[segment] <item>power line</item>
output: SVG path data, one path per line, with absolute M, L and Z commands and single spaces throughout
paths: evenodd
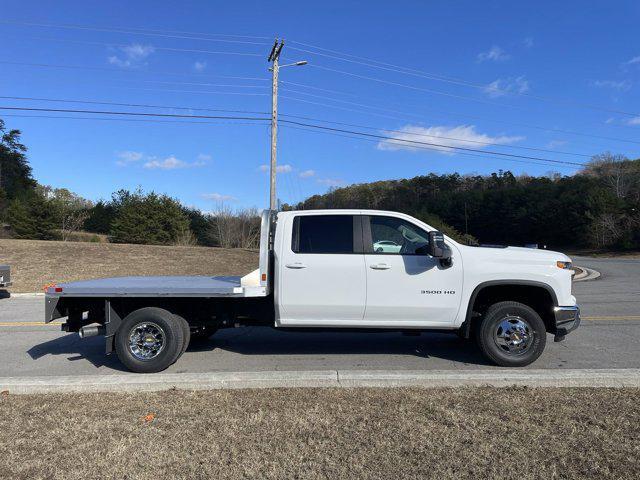
M 53 64 L 20 62 L 4 61 L 0 61 L 1 64 L 46 68 L 71 69 L 88 70 L 105 71 L 114 73 L 135 74 L 160 75 L 175 76 L 202 77 L 220 78 L 259 81 L 268 81 L 271 79 L 259 77 L 233 76 L 196 73 L 186 73 L 164 72 L 151 71 L 133 70 L 126 70 L 115 68 L 89 66 L 67 65 Z
M 396 130 L 370 126 L 340 122 L 319 119 L 311 117 L 283 114 L 283 116 L 325 123 L 353 127 L 386 132 L 391 133 L 395 133 L 417 137 L 442 139 L 483 145 L 488 146 L 497 146 L 507 148 L 514 148 L 526 150 L 557 154 L 578 156 L 582 157 L 591 158 L 591 155 L 574 152 L 569 152 L 519 145 L 510 145 L 484 141 L 474 140 L 438 135 L 433 135 L 422 133 L 414 133 L 401 130 Z
M 153 46 L 154 50 L 173 52 L 200 53 L 205 54 L 231 55 L 246 56 L 262 57 L 263 54 L 243 52 L 217 51 L 168 47 L 159 47 Z M 103 46 L 115 48 L 125 48 L 130 46 L 130 44 L 123 44 L 106 42 L 102 42 L 79 40 L 64 39 L 60 38 L 38 37 L 23 37 L 32 40 L 38 40 L 78 44 Z
M 456 150 L 480 153 L 509 157 L 547 162 L 561 164 L 583 166 L 586 165 L 582 163 L 528 156 L 492 151 L 482 150 L 465 147 L 454 146 L 442 144 L 404 139 L 400 140 L 394 137 L 355 131 L 299 122 L 288 120 L 281 120 L 281 122 L 299 126 L 350 134 L 392 141 L 396 142 L 400 141 L 405 143 L 443 148 L 449 150 Z
M 154 117 L 184 118 L 207 119 L 217 119 L 238 120 L 259 121 L 270 120 L 270 118 L 253 117 L 243 116 L 221 116 L 199 115 L 166 114 L 162 113 L 134 112 L 108 111 L 83 110 L 77 109 L 58 109 L 46 108 L 22 107 L 0 106 L 0 110 L 21 111 L 47 112 L 58 113 L 71 113 L 92 114 L 115 115 L 131 116 Z
M 372 81 L 380 83 L 428 93 L 481 103 L 511 108 L 524 108 L 519 106 L 507 104 L 461 95 L 454 94 L 449 92 L 445 92 L 437 90 L 390 81 L 378 78 L 354 73 L 346 71 L 323 66 L 316 64 L 309 64 L 311 67 L 323 70 Z
M 560 133 L 590 138 L 636 144 L 640 144 L 640 141 L 636 141 L 622 138 L 606 136 L 563 129 L 544 127 L 537 125 L 494 119 L 482 116 L 457 112 L 453 112 L 436 108 L 429 108 L 433 111 L 450 115 L 475 119 L 513 126 L 527 128 L 555 133 Z M 377 116 L 404 121 L 409 121 L 409 120 L 397 117 L 360 110 L 341 107 L 324 103 L 316 102 L 282 95 L 281 98 L 286 98 L 290 100 L 322 106 L 330 108 Z M 360 104 L 366 108 L 372 108 L 394 112 L 422 120 L 423 116 L 400 111 L 364 105 Z M 329 98 L 330 101 L 338 101 Z
M 48 68 L 75 69 L 81 69 L 103 71 L 128 74 L 137 74 L 204 77 L 268 81 L 268 78 L 187 73 L 161 72 L 151 72 L 135 70 L 123 70 L 114 68 L 51 64 L 0 61 L 0 64 L 4 64 Z M 561 129 L 488 118 L 482 116 L 457 112 L 453 112 L 435 108 L 430 109 L 436 112 L 497 123 L 548 132 L 565 134 L 604 140 L 636 144 L 640 144 L 640 142 L 627 139 Z M 378 114 L 371 112 L 341 107 L 324 103 L 310 101 L 281 95 L 281 98 L 286 98 L 290 100 L 336 109 L 397 120 L 403 120 L 402 118 L 394 116 Z M 192 91 L 169 90 L 174 93 L 200 93 Z M 337 93 L 352 96 L 356 94 L 332 90 L 331 93 Z M 422 119 L 422 117 L 404 112 L 397 112 L 407 116 L 412 116 Z M 296 83 L 295 86 L 310 88 L 320 88 Z M 284 82 L 280 83 L 295 84 L 292 82 Z M 167 90 L 154 90 L 158 92 Z
M 136 33 L 185 34 L 183 35 L 213 36 L 233 38 L 246 38 L 270 40 L 272 38 L 266 36 L 244 35 L 234 34 L 212 33 L 193 32 L 169 30 L 151 29 L 145 29 L 134 27 L 127 27 L 123 29 L 129 32 Z M 87 25 L 71 24 L 58 24 L 46 23 L 28 22 L 5 20 L 0 20 L 0 23 L 6 24 L 43 27 L 52 28 L 77 29 L 100 31 L 116 31 L 124 30 L 117 27 L 99 27 Z M 192 37 L 187 38 L 207 40 L 206 38 Z
M 255 126 L 264 127 L 268 125 L 255 122 L 232 121 L 200 121 L 178 120 L 140 119 L 103 117 L 84 117 L 74 116 L 52 115 L 39 115 L 17 114 L 2 114 L 3 117 L 33 118 L 54 119 L 84 120 L 97 121 L 108 121 L 131 122 L 156 123 L 189 124 L 222 125 L 230 125 Z
M 461 151 L 461 154 L 472 152 L 487 155 L 505 157 L 510 160 L 517 159 L 531 160 L 562 165 L 584 166 L 585 164 L 574 162 L 562 161 L 544 158 L 519 155 L 452 146 L 434 143 L 409 140 L 360 132 L 286 120 L 281 120 L 281 122 L 289 125 L 342 134 L 354 135 L 362 138 L 391 140 L 397 144 L 419 148 L 431 147 L 426 149 L 442 152 L 442 149 Z M 229 116 L 180 115 L 176 114 L 164 114 L 132 112 L 101 111 L 66 109 L 53 109 L 0 106 L 0 110 L 64 113 L 94 114 L 151 117 L 190 119 L 242 120 L 255 121 L 268 121 L 268 118 Z M 93 120 L 123 120 L 97 117 L 67 117 L 72 119 Z M 208 122 L 190 122 L 194 123 L 210 123 Z M 176 122 L 180 123 L 191 123 L 189 122 Z M 53 119 L 58 117 L 49 116 Z M 45 119 L 45 116 L 38 116 Z
M 307 88 L 315 90 L 324 92 L 350 96 L 356 96 L 353 93 L 345 92 L 329 89 L 294 82 L 281 80 L 280 82 L 281 84 L 292 85 L 299 87 Z
M 333 51 L 339 55 L 347 55 L 364 61 L 353 60 L 335 55 L 322 53 L 290 46 L 289 49 L 324 57 L 384 70 L 427 79 L 442 82 L 465 86 L 483 90 L 487 89 L 488 85 L 479 84 L 455 77 L 449 77 L 400 66 L 377 61 Z M 631 116 L 636 116 L 640 114 L 600 106 L 568 99 L 550 97 L 518 91 L 512 91 L 495 87 L 491 90 L 506 95 L 516 95 L 552 103 L 558 103 L 607 112 Z M 314 46 L 313 48 L 329 51 L 329 50 Z M 293 41 L 292 43 L 302 43 Z
M 193 82 L 162 81 L 154 80 L 126 80 L 130 82 L 139 81 L 146 83 L 162 84 L 171 85 L 182 85 L 197 86 L 220 87 L 243 88 L 250 88 L 265 89 L 270 88 L 266 85 L 248 85 L 226 84 L 201 83 Z
M 524 147 L 504 145 L 507 147 L 514 148 L 522 148 L 524 149 L 540 151 L 552 153 L 560 153 L 590 157 L 591 156 L 582 154 L 561 152 L 560 151 L 545 149 L 530 147 Z M 342 103 L 379 110 L 385 110 L 380 108 L 368 105 L 337 99 L 331 99 L 332 101 Z M 293 93 L 306 95 L 321 98 L 326 98 L 326 96 L 318 95 L 292 90 L 287 88 L 283 90 Z M 472 141 L 456 138 L 449 138 L 442 136 L 433 136 L 431 137 L 453 140 L 469 141 L 471 143 L 479 143 L 489 145 L 493 143 Z M 381 128 L 376 129 L 389 132 L 407 134 L 406 132 L 395 130 L 388 130 Z M 364 128 L 373 128 L 371 127 L 364 127 L 360 125 L 350 125 L 346 123 L 342 125 Z M 403 114 L 403 112 L 388 110 L 390 111 Z M 430 135 L 417 135 L 420 136 L 432 136 Z M 338 122 L 329 122 L 324 123 L 339 123 Z M 317 121 L 317 119 L 311 119 Z
M 81 30 L 114 33 L 121 33 L 138 35 L 153 36 L 166 38 L 185 39 L 204 41 L 243 44 L 264 45 L 268 44 L 265 42 L 261 42 L 242 40 L 237 40 L 226 38 L 221 39 L 215 38 L 193 37 L 194 36 L 155 33 L 128 29 L 110 28 L 95 27 L 67 25 L 43 24 L 24 22 L 20 22 L 0 21 L 0 23 L 5 24 L 54 28 Z
M 210 91 L 194 90 L 166 89 L 156 88 L 134 87 L 109 86 L 108 88 L 124 89 L 133 90 L 147 91 L 164 92 L 179 93 L 202 94 L 228 95 L 243 96 L 267 96 L 271 94 L 267 93 L 241 92 Z
M 566 152 L 525 146 L 507 145 L 503 145 L 493 142 L 486 142 L 438 135 L 420 134 L 403 131 L 363 125 L 331 121 L 304 116 L 290 115 L 284 114 L 284 116 L 319 122 L 386 132 L 413 136 L 417 137 L 442 139 L 485 145 L 496 145 L 502 147 L 512 148 L 558 154 L 590 157 L 590 155 L 571 152 Z M 0 96 L 0 99 L 5 99 L 25 101 L 38 101 L 62 103 L 102 105 L 133 107 L 174 109 L 196 111 L 207 111 L 233 113 L 240 113 L 264 115 L 268 115 L 268 112 L 237 110 L 215 109 L 192 107 L 146 104 L 112 102 L 89 100 L 78 100 L 36 97 Z
M 379 140 L 357 136 L 326 131 L 320 131 L 310 128 L 300 127 L 288 125 L 283 125 L 284 128 L 310 132 L 316 134 L 326 134 L 345 138 L 373 142 L 378 144 Z M 567 165 L 557 165 L 550 163 L 539 162 L 507 158 L 501 158 L 500 160 L 508 161 L 525 164 L 529 164 L 545 166 L 554 166 L 558 168 L 574 168 L 573 166 Z M 464 152 L 457 152 L 455 154 L 483 160 L 496 158 L 489 155 L 482 155 Z M 416 149 L 442 153 L 442 149 L 417 145 L 405 145 L 405 146 Z
M 218 112 L 269 115 L 269 112 L 256 111 L 240 110 L 217 109 L 197 107 L 158 105 L 150 104 L 123 103 L 88 100 L 78 100 L 36 97 L 2 96 L 0 96 L 0 99 L 4 99 L 28 101 L 38 101 L 64 103 L 85 104 L 119 106 L 132 107 L 155 108 L 161 108 L 181 110 Z

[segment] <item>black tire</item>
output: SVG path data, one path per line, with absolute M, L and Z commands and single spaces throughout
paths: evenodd
M 183 345 L 181 349 L 180 356 L 186 351 L 189 345 L 191 335 L 189 323 L 182 317 L 178 315 L 174 315 L 179 322 L 182 328 L 183 332 Z
M 520 367 L 528 365 L 537 360 L 544 350 L 546 343 L 546 329 L 543 320 L 532 308 L 522 303 L 510 301 L 503 301 L 490 306 L 483 317 L 479 326 L 476 330 L 476 341 L 484 356 L 492 362 L 502 367 Z M 504 338 L 509 336 L 509 332 L 515 332 L 510 338 L 516 343 L 512 344 Z M 518 328 L 523 328 L 528 337 L 524 337 Z M 528 341 L 517 343 L 522 338 L 528 338 Z
M 145 307 L 137 310 L 126 316 L 118 330 L 115 340 L 116 352 L 121 362 L 130 370 L 137 373 L 153 373 L 161 371 L 173 364 L 181 354 L 184 341 L 183 329 L 179 320 L 171 313 L 164 309 L 153 307 Z M 158 352 L 145 360 L 135 353 L 130 346 L 130 338 L 135 327 L 146 323 L 152 329 L 150 335 L 155 331 L 162 340 L 162 345 Z

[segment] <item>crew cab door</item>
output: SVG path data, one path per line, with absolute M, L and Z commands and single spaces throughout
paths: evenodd
M 362 321 L 365 307 L 366 291 L 366 277 L 364 259 L 362 248 L 362 229 L 359 216 L 348 214 L 304 214 L 293 216 L 285 227 L 285 241 L 282 246 L 278 269 L 279 275 L 276 303 L 277 311 L 277 325 L 329 326 L 352 325 Z
M 431 327 L 436 326 L 447 326 L 454 322 L 460 305 L 462 291 L 462 264 L 457 249 L 453 249 L 453 263 L 449 266 L 442 266 L 439 260 L 426 254 L 426 245 L 428 245 L 428 232 L 403 218 L 379 215 L 362 217 L 367 283 L 367 298 L 364 323 L 370 325 Z

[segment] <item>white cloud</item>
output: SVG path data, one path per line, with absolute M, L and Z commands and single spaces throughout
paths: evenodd
M 196 61 L 193 65 L 193 69 L 197 72 L 201 72 L 205 70 L 207 66 L 207 62 L 205 61 L 199 62 L 201 61 Z
M 564 140 L 552 140 L 547 144 L 547 148 L 554 149 L 566 145 L 568 142 Z
M 479 53 L 477 56 L 477 62 L 492 61 L 496 62 L 505 61 L 511 58 L 511 55 L 507 54 L 501 47 L 494 45 L 488 51 Z
M 143 166 L 148 169 L 152 169 L 171 170 L 185 168 L 191 165 L 188 163 L 178 159 L 174 156 L 170 156 L 163 159 L 159 159 L 151 158 L 146 161 Z
M 330 187 L 337 187 L 345 185 L 345 184 L 344 180 L 338 179 L 326 178 L 322 178 L 324 179 L 319 179 L 316 181 L 320 184 Z
M 526 93 L 530 89 L 528 80 L 523 76 L 513 78 L 509 77 L 502 79 L 498 79 L 485 86 L 484 92 L 491 97 L 498 97 L 515 93 Z
M 613 80 L 596 80 L 591 82 L 592 86 L 600 88 L 609 88 L 615 90 L 622 91 L 626 91 L 630 89 L 633 84 L 628 80 L 615 81 Z
M 276 172 L 279 173 L 289 173 L 293 171 L 293 167 L 289 164 L 284 164 L 282 165 L 277 165 L 276 168 Z M 267 172 L 270 170 L 270 166 L 265 164 L 264 164 L 259 167 L 259 170 L 263 172 Z
M 520 136 L 492 136 L 477 132 L 474 125 L 463 125 L 451 127 L 447 126 L 435 126 L 426 128 L 418 126 L 408 125 L 400 129 L 400 133 L 392 133 L 393 139 L 385 139 L 377 144 L 378 150 L 403 150 L 414 151 L 424 148 L 421 145 L 407 143 L 405 141 L 435 143 L 443 146 L 423 146 L 427 148 L 431 148 L 445 154 L 452 154 L 456 153 L 451 147 L 479 148 L 491 144 L 509 144 L 525 139 Z
M 147 155 L 142 152 L 132 151 L 123 151 L 117 153 L 117 157 L 116 164 L 123 167 L 140 162 L 144 162 L 142 166 L 147 169 L 172 170 L 193 167 L 201 167 L 205 165 L 210 156 L 199 154 L 195 162 L 188 162 L 178 159 L 173 155 L 163 158 L 151 155 Z
M 237 198 L 231 195 L 222 194 L 218 193 L 206 193 L 201 195 L 203 199 L 221 202 L 222 201 L 233 201 L 237 200 Z
M 197 157 L 196 157 L 198 161 L 203 162 L 207 162 L 212 160 L 212 155 L 209 154 L 199 153 Z
M 631 65 L 640 64 L 640 55 L 630 59 L 630 60 L 624 63 L 627 65 Z
M 116 164 L 120 166 L 126 166 L 127 164 L 137 162 L 141 160 L 144 156 L 143 152 L 129 151 L 123 151 L 117 153 L 117 159 Z
M 314 170 L 308 169 L 310 170 L 305 170 L 299 173 L 299 177 L 303 178 L 307 178 L 312 177 L 316 175 L 316 173 Z
M 637 126 L 635 125 L 640 125 L 640 116 L 636 116 L 628 120 L 627 123 L 628 125 Z
M 532 48 L 534 45 L 534 39 L 531 37 L 526 37 L 523 41 L 525 48 Z
M 125 68 L 135 67 L 143 64 L 144 60 L 155 51 L 154 47 L 150 45 L 134 44 L 119 47 L 121 54 L 109 56 L 107 60 L 110 64 Z

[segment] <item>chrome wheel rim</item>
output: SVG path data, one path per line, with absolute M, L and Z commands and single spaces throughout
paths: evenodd
M 150 360 L 158 356 L 165 346 L 165 332 L 158 324 L 151 322 L 143 322 L 135 325 L 130 331 L 129 336 L 129 349 L 131 353 L 136 359 L 145 361 Z
M 534 339 L 535 333 L 531 326 L 526 320 L 521 317 L 513 315 L 508 315 L 499 321 L 494 332 L 494 340 L 499 349 L 505 354 L 517 356 L 526 354 L 530 349 Z

